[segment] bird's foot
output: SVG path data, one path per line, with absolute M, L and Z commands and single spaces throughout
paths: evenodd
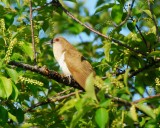
M 72 76 L 70 75 L 68 76 L 67 77 L 70 85 L 72 78 Z

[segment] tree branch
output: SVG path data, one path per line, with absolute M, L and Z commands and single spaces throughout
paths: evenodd
M 13 61 L 9 62 L 10 65 L 13 65 L 27 70 L 31 70 L 30 71 L 38 73 L 51 79 L 56 80 L 56 81 L 72 87 L 80 89 L 79 92 L 80 93 L 84 91 L 78 84 L 78 83 L 75 82 L 74 79 L 69 80 L 68 77 L 65 77 L 54 71 L 49 70 L 45 67 L 41 67 L 33 66 L 26 64 L 21 63 Z M 131 102 L 117 97 L 113 97 L 113 96 L 109 94 L 105 94 L 105 97 L 108 98 L 109 98 L 114 102 L 120 103 L 127 106 L 132 106 L 132 104 L 135 104 L 146 100 L 153 99 L 160 97 L 160 94 L 154 96 L 146 97 L 148 98 L 143 98 L 139 100 Z M 67 92 L 65 91 L 59 93 L 55 96 L 57 97 L 49 98 L 45 101 L 41 102 L 40 102 L 34 105 L 30 108 L 25 111 L 26 112 L 28 112 L 37 107 L 40 106 L 57 101 L 59 101 L 66 98 L 71 97 L 69 96 L 75 95 L 75 92 L 62 96 L 60 96 L 61 94 Z
M 13 65 L 27 70 L 31 70 L 30 71 L 38 73 L 51 79 L 55 80 L 60 83 L 67 85 L 71 87 L 77 88 L 83 90 L 79 84 L 73 79 L 71 79 L 71 82 L 68 78 L 68 77 L 63 76 L 58 73 L 59 72 L 53 71 L 52 71 L 46 68 L 47 67 L 42 67 L 32 66 L 28 64 L 25 64 L 14 61 L 10 61 L 9 64 L 9 65 Z
M 30 18 L 31 30 L 32 44 L 33 51 L 34 55 L 33 54 L 34 61 L 34 65 L 36 65 L 36 51 L 35 46 L 34 33 L 33 21 L 32 12 L 32 0 L 30 0 Z
M 144 98 L 142 98 L 138 100 L 131 102 L 135 104 L 142 102 L 144 102 L 148 100 L 152 100 L 159 99 L 160 98 L 160 94 L 156 94 L 158 95 L 151 96 Z
M 13 65 L 24 69 L 29 70 L 33 72 L 35 72 L 47 77 L 54 80 L 58 82 L 69 86 L 75 88 L 80 89 L 82 92 L 82 90 L 84 91 L 78 83 L 73 79 L 71 79 L 71 81 L 67 78 L 69 77 L 65 77 L 54 71 L 52 71 L 46 68 L 47 67 L 42 67 L 32 66 L 28 64 L 25 64 L 13 61 L 11 61 L 10 60 L 9 65 Z M 129 103 L 130 102 L 117 97 L 114 97 L 108 94 L 106 94 L 106 98 L 110 98 L 115 102 L 119 102 L 125 105 L 132 105 Z

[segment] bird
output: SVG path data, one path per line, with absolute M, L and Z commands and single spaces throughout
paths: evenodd
M 60 67 L 63 73 L 66 77 L 73 77 L 73 78 L 84 90 L 86 89 L 85 87 L 87 79 L 92 73 L 94 77 L 96 73 L 91 65 L 83 56 L 77 49 L 64 38 L 62 37 L 57 37 L 51 40 L 51 44 L 53 45 L 53 52 L 54 56 Z

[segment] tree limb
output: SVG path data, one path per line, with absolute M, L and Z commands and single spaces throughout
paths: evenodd
M 32 12 L 32 0 L 30 0 L 30 18 L 31 30 L 32 44 L 32 45 L 34 56 L 33 55 L 34 61 L 34 65 L 36 65 L 36 50 L 35 46 L 34 33 L 33 21 Z
M 9 64 L 9 65 L 13 65 L 27 70 L 31 70 L 30 71 L 38 73 L 51 79 L 55 80 L 60 83 L 67 85 L 71 87 L 77 88 L 83 90 L 79 84 L 73 79 L 69 80 L 68 77 L 63 76 L 58 73 L 59 72 L 53 71 L 52 71 L 48 69 L 44 66 L 43 67 L 33 66 L 28 64 L 24 64 L 19 62 L 14 61 L 10 61 Z

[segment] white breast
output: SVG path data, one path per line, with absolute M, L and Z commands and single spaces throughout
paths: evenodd
M 64 60 L 65 52 L 63 52 L 63 53 L 58 60 L 57 60 L 60 66 L 60 67 L 63 72 L 65 76 L 71 76 L 71 74 L 67 66 L 65 61 Z
M 65 58 L 64 60 L 65 54 L 65 52 L 63 47 L 61 46 L 63 45 L 58 42 L 56 42 L 53 44 L 53 48 L 54 56 L 60 66 L 61 69 L 65 76 L 70 76 L 71 74 L 67 66 L 65 60 L 64 62 Z

